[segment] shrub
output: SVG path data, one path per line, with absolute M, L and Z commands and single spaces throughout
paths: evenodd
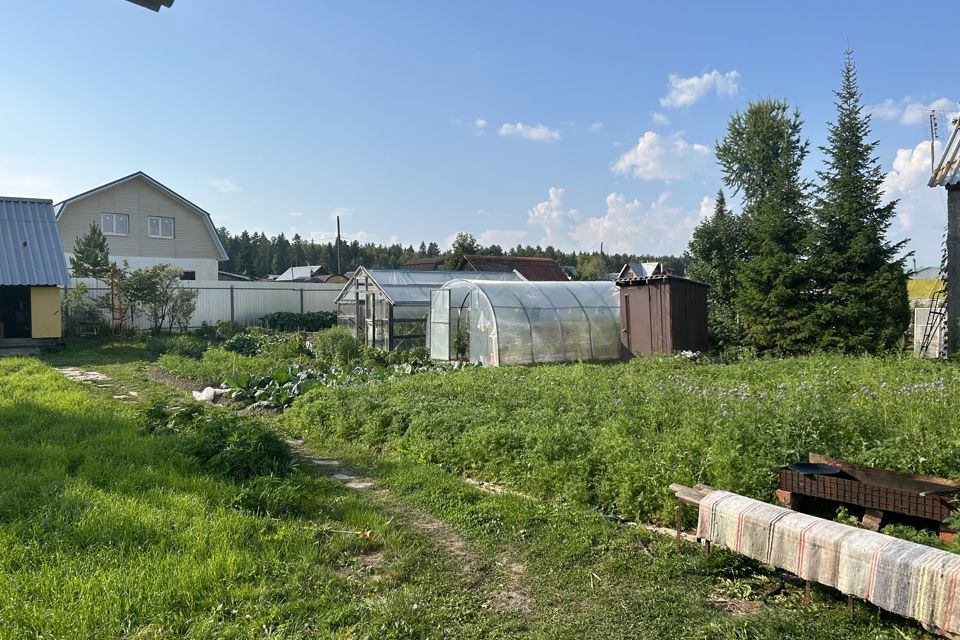
M 315 339 L 313 347 L 317 359 L 329 366 L 347 367 L 360 356 L 360 350 L 355 338 L 345 327 L 333 327 L 318 334 Z
M 257 354 L 259 350 L 259 342 L 255 337 L 244 331 L 233 336 L 222 344 L 222 348 L 228 351 L 248 356 L 252 356 Z
M 217 408 L 207 408 L 195 402 L 173 413 L 155 401 L 139 412 L 144 428 L 152 433 L 177 435 L 185 451 L 198 461 L 201 467 L 239 482 L 266 475 L 285 476 L 294 468 L 294 459 L 289 446 L 267 427 L 253 416 L 242 416 Z
M 284 331 L 303 331 L 314 332 L 333 327 L 336 323 L 336 316 L 334 312 L 319 311 L 317 312 L 298 313 L 288 312 L 275 312 L 262 317 L 259 322 L 264 327 L 275 330 Z

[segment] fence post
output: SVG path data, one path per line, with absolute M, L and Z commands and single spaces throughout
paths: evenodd
M 229 289 L 230 295 L 230 319 L 231 323 L 235 322 L 235 309 L 234 292 L 235 288 L 234 285 L 230 285 Z
M 302 316 L 304 312 L 304 291 L 302 287 L 299 290 L 300 313 Z

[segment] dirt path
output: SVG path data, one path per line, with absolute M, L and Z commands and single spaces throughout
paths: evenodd
M 472 549 L 470 545 L 454 527 L 404 502 L 387 489 L 380 486 L 374 480 L 355 471 L 339 460 L 315 457 L 303 450 L 301 441 L 288 441 L 306 468 L 314 472 L 334 478 L 350 489 L 363 491 L 401 521 L 430 540 L 436 547 L 442 549 L 462 570 L 475 587 L 488 590 L 490 605 L 499 610 L 520 612 L 526 614 L 533 613 L 533 602 L 528 589 L 523 585 L 527 567 L 504 555 L 498 558 L 492 576 L 484 568 L 488 563 Z

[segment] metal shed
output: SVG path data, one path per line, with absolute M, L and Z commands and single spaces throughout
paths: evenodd
M 645 276 L 640 274 L 655 272 L 638 265 L 634 268 L 627 265 L 616 282 L 620 290 L 620 314 L 622 355 L 624 359 L 657 354 L 668 354 L 678 351 L 706 351 L 708 347 L 707 320 L 707 297 L 708 285 L 684 278 L 667 274 Z
M 68 275 L 65 260 L 56 225 L 52 201 L 22 198 L 0 198 L 0 343 L 10 346 L 12 341 L 59 341 L 61 337 L 60 289 L 68 284 Z
M 369 270 L 361 266 L 352 276 L 336 299 L 338 325 L 345 327 L 354 333 L 360 343 L 385 350 L 408 349 L 427 346 L 427 325 L 432 291 L 439 289 L 449 281 L 463 276 L 463 272 L 447 271 L 396 270 Z M 520 280 L 515 273 L 472 273 L 471 278 L 482 280 Z

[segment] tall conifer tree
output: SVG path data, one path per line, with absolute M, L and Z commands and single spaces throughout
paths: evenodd
M 742 239 L 743 232 L 741 219 L 728 209 L 723 191 L 719 190 L 717 196 L 713 216 L 699 224 L 694 231 L 688 249 L 688 275 L 693 279 L 708 284 L 710 288 L 708 293 L 709 311 L 708 325 L 711 346 L 717 350 L 737 345 L 739 341 L 738 317 L 735 309 L 738 287 L 738 269 L 746 257 Z
M 882 189 L 883 173 L 876 154 L 877 141 L 870 141 L 870 115 L 864 112 L 852 54 L 848 49 L 843 70 L 841 87 L 836 93 L 837 120 L 829 126 L 828 145 L 821 148 L 825 156 L 825 168 L 818 172 L 821 184 L 817 194 L 815 210 L 815 240 L 811 263 L 816 282 L 819 347 L 854 353 L 863 352 L 874 353 L 890 349 L 899 342 L 910 320 L 902 253 L 906 241 L 891 244 L 886 237 L 895 214 L 896 200 L 884 204 Z
M 748 256 L 739 271 L 736 305 L 742 324 L 745 343 L 767 353 L 792 354 L 808 350 L 815 340 L 810 280 L 806 261 L 809 238 L 809 183 L 800 176 L 802 164 L 808 152 L 808 142 L 801 138 L 802 122 L 798 112 L 789 113 L 789 104 L 780 100 L 763 99 L 750 104 L 746 112 L 733 114 L 729 123 L 727 134 L 717 145 L 717 156 L 727 186 L 743 194 L 744 245 Z

